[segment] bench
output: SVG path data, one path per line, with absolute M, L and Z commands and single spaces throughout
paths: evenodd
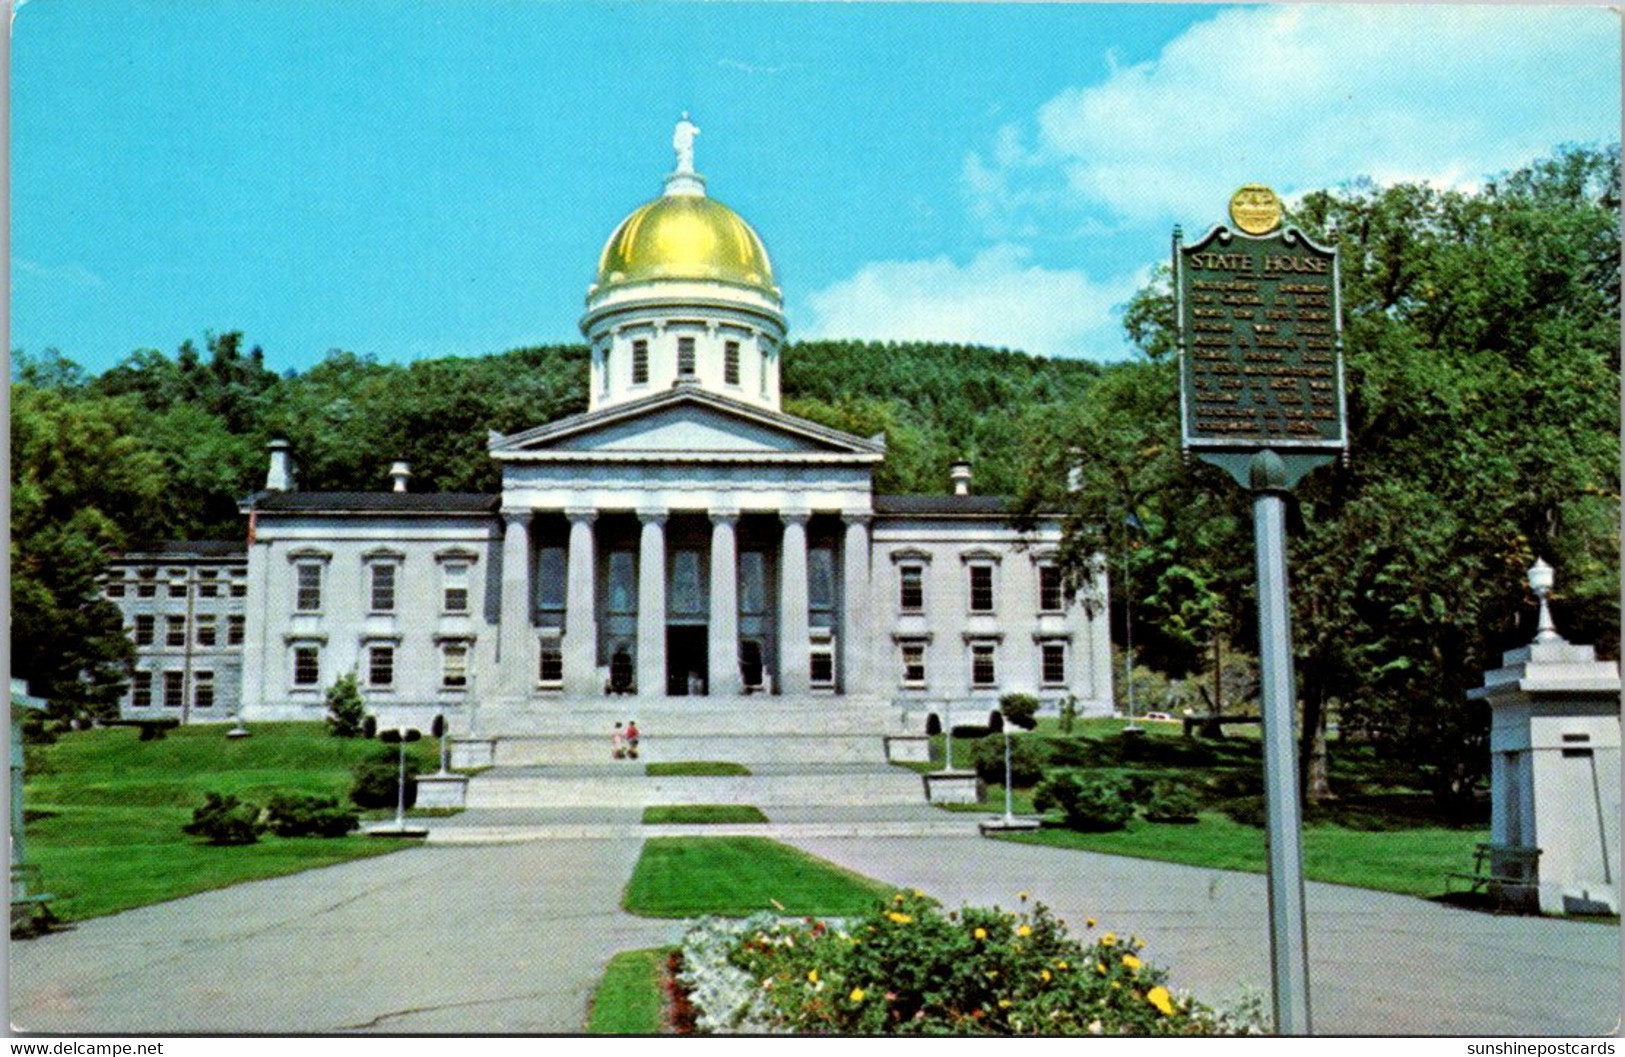
M 1234 716 L 1182 716 L 1184 737 L 1190 737 L 1194 731 L 1202 737 L 1218 740 L 1224 739 L 1223 727 L 1228 724 L 1262 724 L 1262 716 L 1232 715 Z
M 1485 894 L 1494 900 L 1498 909 L 1526 909 L 1534 901 L 1537 882 L 1537 871 L 1541 848 L 1489 843 L 1480 843 L 1475 846 L 1473 871 L 1469 872 L 1451 872 L 1447 874 L 1447 894 L 1455 894 L 1450 891 L 1453 881 L 1467 881 L 1469 894 Z
M 39 868 L 36 864 L 13 864 L 11 868 L 11 932 L 14 937 L 35 935 L 46 930 L 54 919 L 47 904 L 56 897 L 50 894 L 34 891 L 40 887 Z

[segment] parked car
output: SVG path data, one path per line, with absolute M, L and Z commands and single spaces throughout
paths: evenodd
M 1144 718 L 1148 721 L 1157 721 L 1176 722 L 1176 718 L 1165 712 L 1148 712 Z

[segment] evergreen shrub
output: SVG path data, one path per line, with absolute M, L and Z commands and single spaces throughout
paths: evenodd
M 1031 786 L 1042 778 L 1046 756 L 1041 747 L 1035 742 L 1023 737 L 1015 736 L 1010 739 L 1010 757 L 1011 783 L 1016 786 Z M 989 736 L 976 741 L 972 747 L 969 765 L 985 783 L 1002 786 L 1005 780 L 1004 738 L 1000 736 Z
M 267 827 L 279 837 L 314 836 L 328 838 L 342 837 L 359 827 L 359 819 L 357 813 L 340 805 L 335 799 L 293 794 L 277 794 L 267 804 Z
M 338 679 L 326 694 L 327 718 L 330 734 L 336 737 L 352 738 L 363 736 L 366 714 L 356 677 L 353 673 L 348 673 Z
M 1046 777 L 1035 789 L 1033 803 L 1037 811 L 1061 810 L 1067 827 L 1081 831 L 1100 832 L 1121 829 L 1133 817 L 1135 806 L 1129 785 L 1121 779 L 1105 777 L 1083 778 L 1072 772 L 1060 772 Z
M 1142 800 L 1142 810 L 1146 819 L 1155 822 L 1196 822 L 1200 803 L 1198 797 L 1185 785 L 1169 780 L 1160 780 L 1153 783 Z
M 256 842 L 263 826 L 260 820 L 260 809 L 253 804 L 242 802 L 235 796 L 206 791 L 204 805 L 195 809 L 190 822 L 181 828 L 184 833 L 203 838 L 207 843 L 217 845 L 244 845 Z
M 1021 693 L 1009 693 L 1000 697 L 1000 710 L 1005 720 L 1019 728 L 1030 731 L 1037 726 L 1037 712 L 1041 704 L 1035 696 Z
M 362 809 L 385 808 L 396 808 L 398 800 L 399 749 L 387 748 L 358 764 L 353 771 L 354 780 L 349 794 L 352 802 Z M 409 755 L 405 762 L 406 775 L 405 806 L 409 809 L 415 805 L 417 789 L 416 777 L 420 769 L 417 759 Z

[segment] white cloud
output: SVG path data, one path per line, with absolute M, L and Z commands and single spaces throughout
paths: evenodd
M 1620 57 L 1618 16 L 1610 9 L 1494 6 L 1273 6 L 1224 10 L 1169 42 L 1157 59 L 1128 67 L 1111 62 L 1101 82 L 1064 91 L 1043 104 L 1030 122 L 1002 129 L 993 145 L 966 159 L 963 181 L 974 211 L 995 237 L 1021 229 L 1034 207 L 1069 198 L 1073 210 L 1104 207 L 1124 222 L 1213 220 L 1236 185 L 1261 180 L 1287 195 L 1365 175 L 1384 183 L 1408 178 L 1469 187 L 1484 176 L 1531 160 L 1565 141 L 1613 140 L 1619 136 Z
M 1119 316 L 1114 310 L 1148 279 L 1144 269 L 1101 282 L 1078 270 L 1049 269 L 1033 263 L 1027 250 L 1012 244 L 1001 244 L 984 250 L 963 266 L 944 256 L 923 260 L 872 262 L 852 275 L 808 296 L 799 331 L 809 337 L 856 337 L 879 340 L 935 340 L 1002 346 L 1038 354 L 1116 360 L 1126 356 Z

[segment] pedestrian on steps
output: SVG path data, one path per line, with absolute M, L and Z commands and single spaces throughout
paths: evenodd
M 622 723 L 616 722 L 612 737 L 612 758 L 617 760 L 625 758 L 627 753 L 625 737 Z
M 634 759 L 638 758 L 639 732 L 635 720 L 630 720 L 627 725 L 626 732 L 626 741 L 630 757 Z

